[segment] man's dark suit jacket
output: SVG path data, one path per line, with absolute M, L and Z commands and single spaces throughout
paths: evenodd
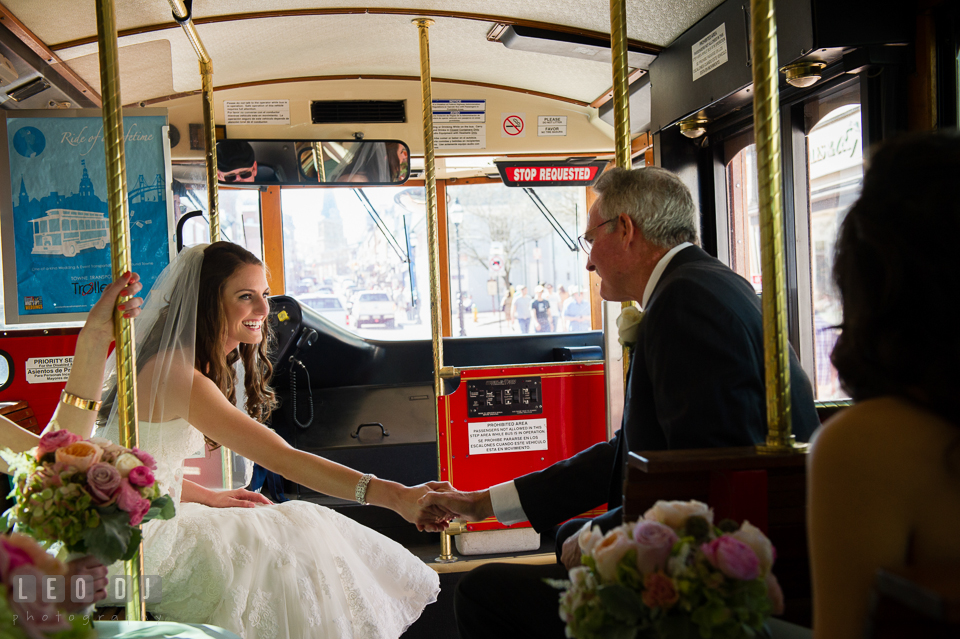
M 606 502 L 610 512 L 594 520 L 605 531 L 621 523 L 624 449 L 638 451 L 748 446 L 765 442 L 767 431 L 762 314 L 759 297 L 747 281 L 694 245 L 676 253 L 662 274 L 645 308 L 628 374 L 622 428 L 612 440 L 592 446 L 573 457 L 515 480 L 522 507 L 538 533 Z M 819 423 L 814 405 L 811 385 L 791 347 L 790 364 L 793 432 L 799 441 L 807 441 Z

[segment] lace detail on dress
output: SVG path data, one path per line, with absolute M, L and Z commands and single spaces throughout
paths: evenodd
M 338 556 L 335 560 L 348 601 L 353 622 L 354 629 L 359 632 L 359 637 L 366 639 L 378 639 L 382 636 L 374 622 L 370 604 L 357 586 L 352 572 L 343 558 Z
M 278 635 L 280 628 L 274 603 L 271 601 L 270 594 L 258 588 L 249 602 L 245 614 L 249 622 L 247 626 L 249 630 L 256 630 L 256 636 L 262 639 L 275 639 Z

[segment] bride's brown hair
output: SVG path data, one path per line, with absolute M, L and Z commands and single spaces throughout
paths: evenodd
M 236 375 L 233 364 L 240 358 L 245 372 L 245 409 L 248 415 L 262 423 L 268 419 L 277 405 L 276 397 L 269 385 L 273 370 L 268 354 L 273 342 L 273 334 L 267 321 L 262 324 L 263 339 L 257 344 L 240 344 L 238 348 L 228 353 L 224 352 L 224 341 L 227 334 L 226 318 L 223 303 L 224 286 L 227 280 L 244 265 L 264 266 L 260 259 L 239 245 L 223 241 L 210 244 L 205 250 L 200 275 L 198 298 L 195 356 L 197 369 L 214 382 L 231 403 L 236 403 Z M 221 445 L 205 436 L 208 446 L 213 450 Z

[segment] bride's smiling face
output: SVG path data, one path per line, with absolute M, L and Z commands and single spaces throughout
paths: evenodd
M 242 343 L 253 344 L 261 342 L 263 338 L 263 326 L 267 319 L 270 307 L 266 298 L 270 295 L 264 269 L 261 265 L 244 264 L 226 281 L 223 288 L 223 306 L 226 323 L 225 352 L 229 353 Z

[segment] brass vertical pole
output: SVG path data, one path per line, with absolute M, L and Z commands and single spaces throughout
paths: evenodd
M 106 169 L 107 193 L 111 239 L 111 261 L 114 280 L 131 270 L 130 230 L 125 169 L 124 139 L 118 59 L 117 27 L 113 0 L 96 0 L 98 31 L 98 52 L 101 78 L 102 108 Z M 114 313 L 117 377 L 117 398 L 119 422 L 120 444 L 126 447 L 138 446 L 139 440 L 136 395 L 136 372 L 133 322 L 115 308 Z M 123 563 L 125 574 L 131 578 L 131 599 L 126 605 L 127 620 L 145 620 L 145 610 L 140 589 L 140 577 L 143 573 L 142 544 L 134 558 Z
M 622 0 L 610 0 L 611 42 L 613 82 L 613 94 L 616 166 L 628 170 L 632 168 L 631 151 L 627 52 L 626 1 Z M 626 387 L 630 358 L 630 350 L 624 347 L 622 359 L 624 382 Z M 620 308 L 625 309 L 635 304 L 631 301 L 624 301 Z
M 440 289 L 439 238 L 432 111 L 432 88 L 429 53 L 429 27 L 435 23 L 432 19 L 419 18 L 412 21 L 418 28 L 421 84 L 422 94 L 422 113 L 424 145 L 426 206 L 430 284 L 431 333 L 433 362 L 433 380 L 436 398 L 443 396 L 443 384 L 440 374 L 443 364 L 442 323 Z M 441 556 L 435 560 L 439 562 L 451 562 L 456 560 L 452 553 L 450 536 L 443 532 L 441 536 Z M 439 409 L 435 405 L 435 411 L 438 447 L 440 441 Z M 442 456 L 438 448 L 438 480 L 441 472 L 440 465 Z
M 213 91 L 213 77 L 212 62 L 208 60 L 200 60 L 199 64 L 202 81 L 202 91 L 205 151 L 208 193 L 208 208 L 211 242 L 218 242 L 221 238 L 219 216 L 215 119 Z
M 792 449 L 795 444 L 791 423 L 790 373 L 786 310 L 784 236 L 781 188 L 781 146 L 778 92 L 779 82 L 776 24 L 773 0 L 752 0 L 752 47 L 754 94 L 753 104 L 757 153 L 761 244 L 762 302 L 768 431 L 766 444 L 758 447 L 762 452 L 778 452 Z

